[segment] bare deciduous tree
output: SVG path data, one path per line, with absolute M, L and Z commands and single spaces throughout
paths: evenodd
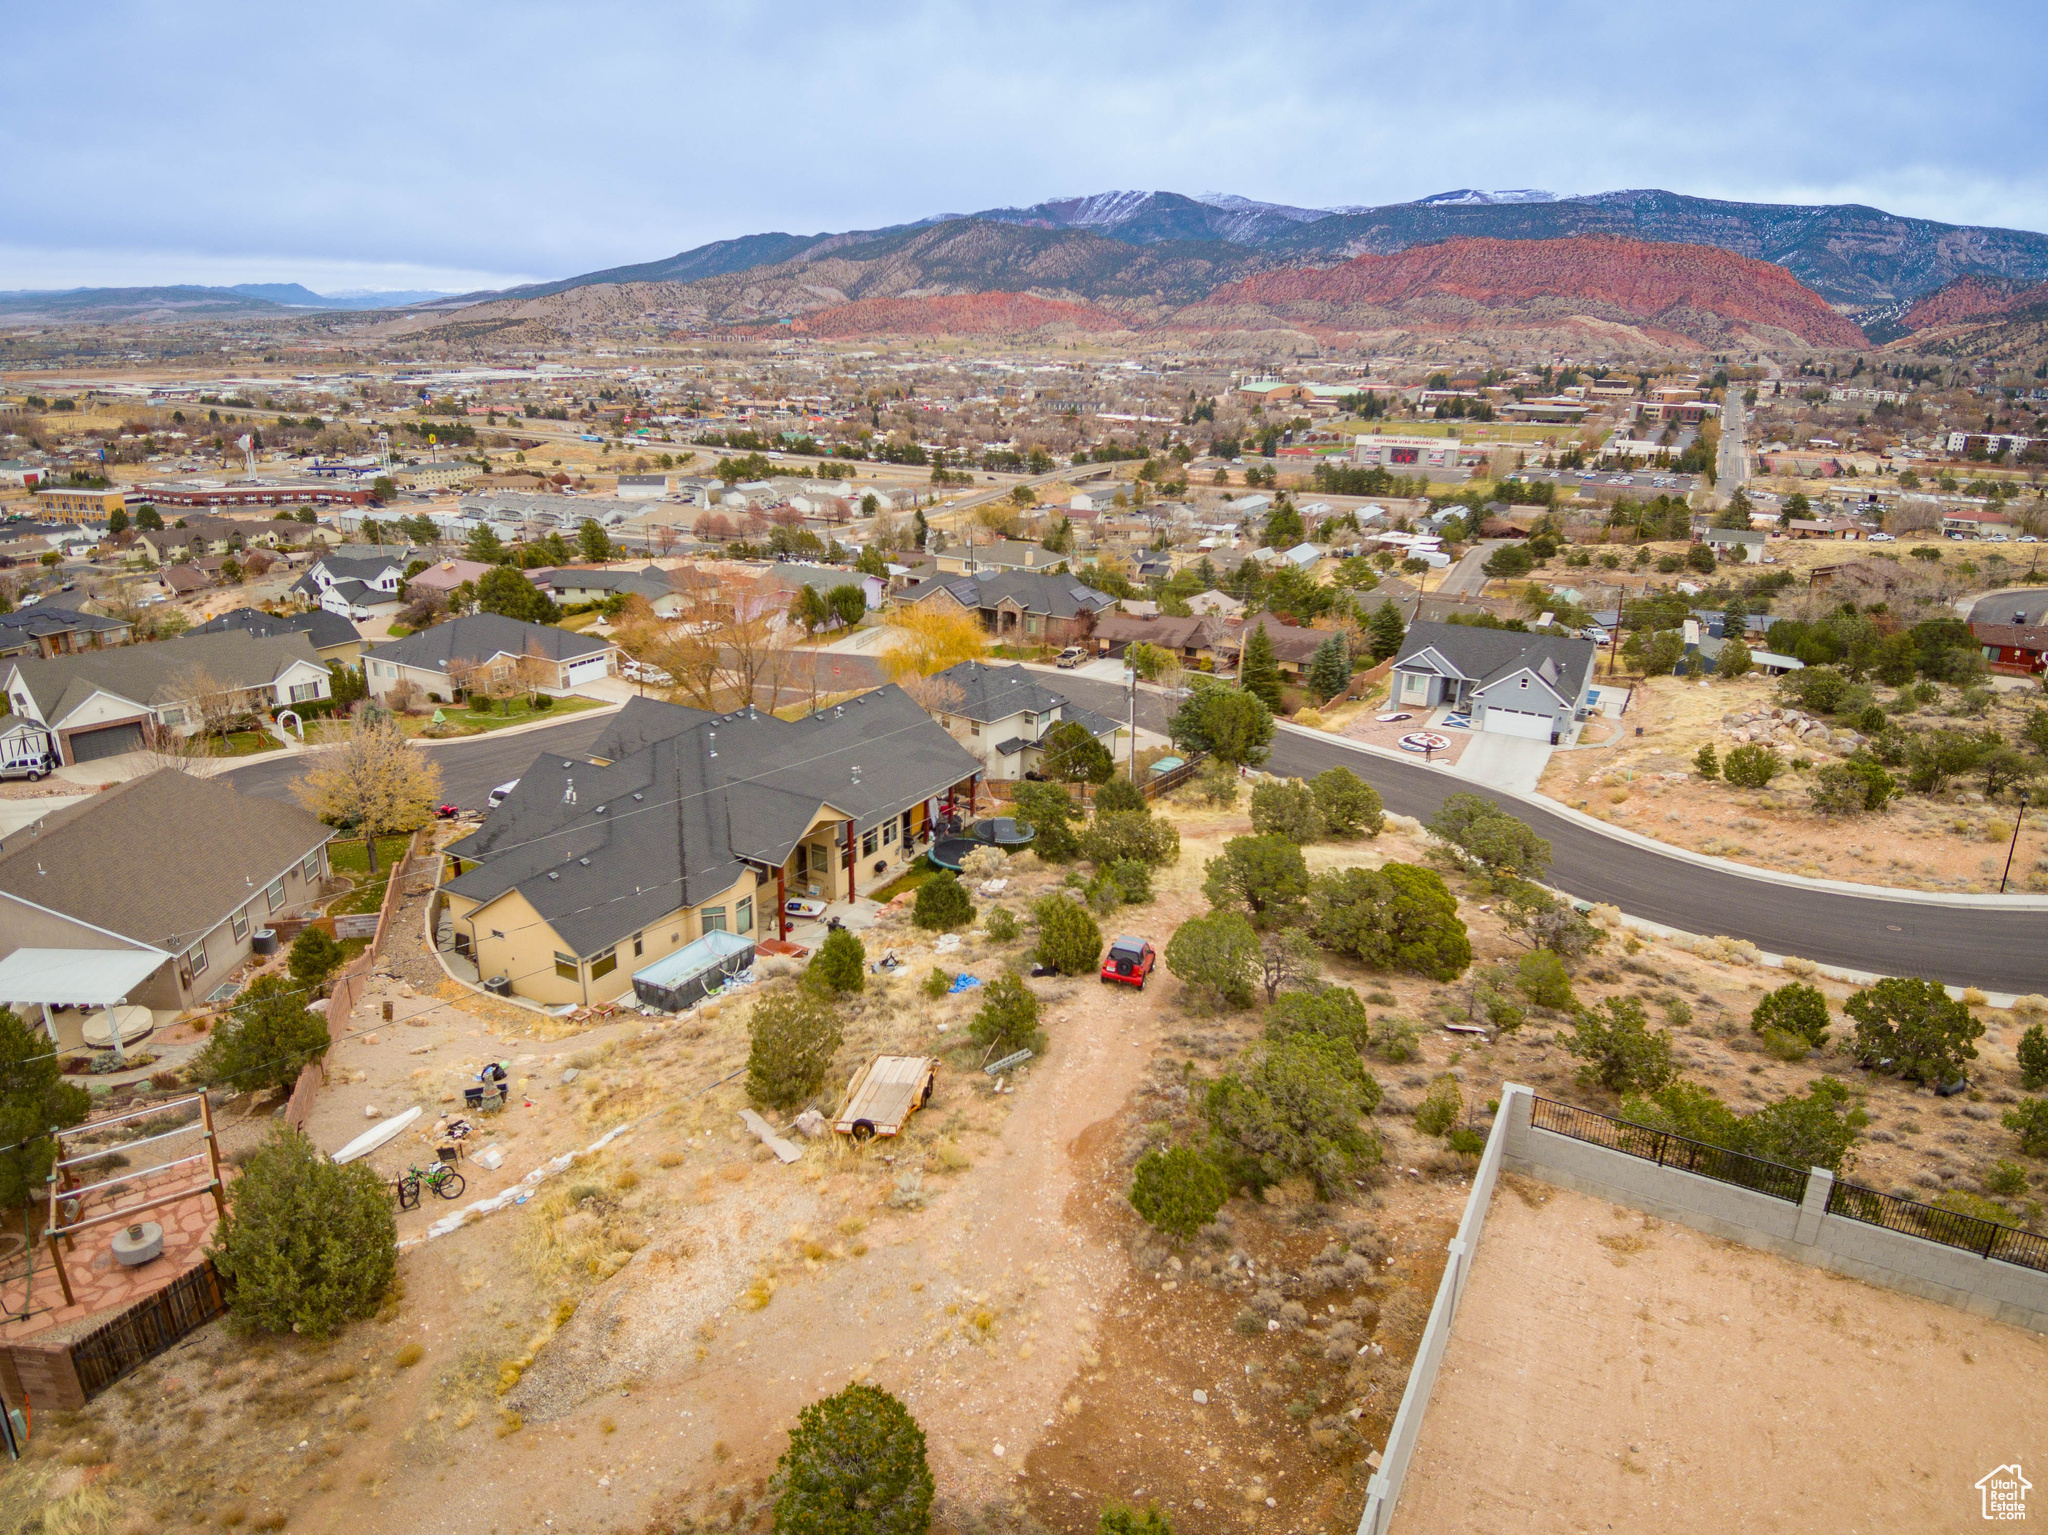
M 329 824 L 365 838 L 370 870 L 377 869 L 375 839 L 380 836 L 415 830 L 430 817 L 441 796 L 440 766 L 410 744 L 394 720 L 369 721 L 358 719 L 338 744 L 320 749 L 307 773 L 292 783 L 293 793 L 303 807 Z

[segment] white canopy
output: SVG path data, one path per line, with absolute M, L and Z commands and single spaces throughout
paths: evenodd
M 0 960 L 0 1001 L 43 1004 L 47 1006 L 110 1006 L 123 1001 L 173 956 L 159 949 L 65 949 L 21 948 Z

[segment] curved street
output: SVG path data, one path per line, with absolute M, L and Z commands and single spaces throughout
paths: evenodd
M 1528 823 L 1553 845 L 1551 884 L 1588 901 L 1610 903 L 1632 916 L 1689 932 L 1748 940 L 1768 952 L 1797 954 L 1828 965 L 1886 974 L 1909 974 L 1997 992 L 2048 992 L 2048 917 L 2037 897 L 2024 906 L 1867 896 L 1787 885 L 1729 863 L 1709 867 L 1615 838 L 1522 800 L 1508 798 L 1503 808 Z M 1317 739 L 1282 730 L 1267 765 L 1273 771 L 1309 778 L 1331 766 L 1346 765 L 1380 791 L 1389 811 L 1427 821 L 1451 792 L 1487 792 L 1436 767 L 1388 759 L 1333 737 Z M 579 753 L 598 737 L 610 716 L 581 716 L 545 730 L 499 738 L 473 738 L 426 747 L 443 767 L 446 798 L 466 808 L 481 807 L 490 788 L 516 777 L 543 751 Z M 302 767 L 293 758 L 261 759 L 226 775 L 244 792 L 282 799 Z M 1085 707 L 1124 719 L 1128 694 L 1118 684 L 1050 673 L 1046 681 Z M 866 657 L 831 655 L 838 688 L 879 680 Z M 1170 701 L 1141 689 L 1137 708 L 1140 727 L 1164 732 Z

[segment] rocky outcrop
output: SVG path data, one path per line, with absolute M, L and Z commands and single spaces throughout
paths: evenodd
M 1100 332 L 1131 329 L 1129 321 L 1102 308 L 1013 293 L 979 293 L 911 298 L 871 298 L 819 310 L 793 321 L 790 331 L 828 339 L 888 334 L 892 335 L 1021 336 L 1063 331 Z
M 1365 255 L 1333 268 L 1268 271 L 1225 286 L 1172 317 L 1176 329 L 1250 329 L 1287 327 L 1312 331 L 1366 331 L 1400 327 L 1451 331 L 1578 322 L 1636 327 L 1655 339 L 1712 345 L 1739 334 L 1777 334 L 1812 346 L 1864 346 L 1863 333 L 1781 267 L 1710 248 L 1597 237 L 1544 241 L 1458 240 L 1383 256 Z

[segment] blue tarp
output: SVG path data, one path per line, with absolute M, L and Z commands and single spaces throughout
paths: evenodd
M 672 1012 L 686 1009 L 728 979 L 751 970 L 755 945 L 749 936 L 714 930 L 633 974 L 635 995 L 644 1003 Z
M 949 987 L 949 994 L 957 994 L 982 984 L 978 978 L 970 974 L 962 973 L 956 977 Z

